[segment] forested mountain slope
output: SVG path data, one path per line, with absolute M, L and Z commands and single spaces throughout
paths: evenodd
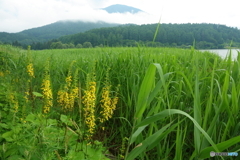
M 222 48 L 227 45 L 229 45 L 232 40 L 236 44 L 240 44 L 240 30 L 232 27 L 228 27 L 224 25 L 212 24 L 189 24 L 161 24 L 154 45 L 159 46 L 171 46 L 192 45 L 195 39 L 197 48 Z M 101 45 L 114 46 L 129 46 L 134 45 L 135 42 L 138 42 L 146 44 L 152 44 L 153 38 L 158 24 L 149 24 L 145 25 L 124 25 L 116 27 L 96 29 L 91 30 L 73 35 L 65 36 L 58 39 L 63 43 L 83 44 L 85 42 L 91 42 L 93 46 Z
M 40 27 L 26 30 L 16 33 L 12 33 L 0 32 L 0 41 L 9 43 L 16 42 L 23 44 L 30 44 L 34 42 L 44 42 L 52 39 L 56 39 L 62 36 L 67 35 L 74 34 L 87 31 L 88 30 L 96 28 L 118 26 L 119 24 L 108 23 L 104 22 L 93 22 L 73 21 L 59 21 L 54 23 Z

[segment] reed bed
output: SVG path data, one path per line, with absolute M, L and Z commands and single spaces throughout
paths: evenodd
M 223 59 L 212 53 L 198 51 L 193 48 L 189 49 L 165 48 L 148 48 L 144 47 L 126 48 L 103 48 L 81 49 L 50 50 L 36 51 L 29 49 L 23 50 L 9 46 L 0 46 L 0 100 L 1 112 L 0 116 L 1 148 L 0 155 L 1 159 L 92 159 L 125 159 L 129 160 L 138 159 L 151 160 L 156 159 L 203 159 L 210 158 L 210 152 L 240 152 L 240 118 L 239 114 L 240 78 L 240 56 L 233 62 L 230 55 Z M 225 157 L 218 156 L 213 159 L 222 159 Z

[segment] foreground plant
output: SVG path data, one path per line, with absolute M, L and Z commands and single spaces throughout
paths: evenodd
M 86 86 L 86 91 L 85 89 L 84 94 L 82 98 L 82 102 L 84 105 L 83 109 L 84 113 L 84 117 L 85 123 L 87 127 L 87 132 L 86 139 L 89 140 L 90 140 L 95 131 L 96 125 L 95 111 L 96 105 L 96 85 L 95 76 L 91 75 L 88 75 Z
M 42 93 L 44 102 L 43 109 L 43 113 L 46 114 L 50 112 L 50 109 L 53 105 L 53 98 L 51 86 L 51 83 L 49 71 L 49 61 L 48 61 L 46 66 L 44 78 L 42 84 Z
M 72 66 L 75 62 L 74 60 L 70 65 L 68 72 L 68 74 L 66 78 L 65 79 L 65 83 L 63 88 L 58 91 L 58 100 L 57 100 L 60 105 L 65 112 L 73 111 L 74 107 L 75 99 L 79 97 L 79 89 L 77 85 L 78 79 L 78 70 L 77 68 L 74 75 L 72 75 L 72 70 L 71 72 Z
M 38 160 L 41 156 L 46 159 L 71 159 L 78 158 L 93 159 L 95 152 L 109 154 L 108 149 L 114 157 L 129 159 L 152 159 L 156 160 L 169 159 L 208 159 L 210 151 L 239 152 L 239 139 L 240 121 L 239 117 L 240 61 L 240 56 L 234 61 L 230 58 L 223 59 L 213 54 L 206 52 L 202 53 L 193 49 L 159 48 L 148 48 L 139 46 L 138 48 L 106 48 L 58 50 L 31 51 L 34 55 L 32 66 L 35 78 L 32 77 L 32 86 L 25 83 L 31 78 L 27 70 L 26 51 L 22 50 L 15 53 L 10 56 L 4 56 L 4 60 L 0 60 L 0 69 L 4 74 L 0 79 L 0 135 L 0 157 L 6 159 L 15 158 L 34 159 Z M 46 94 L 48 90 L 52 90 L 52 103 L 54 107 L 50 107 L 51 114 L 43 114 L 43 107 L 49 98 L 43 98 L 43 92 L 42 88 L 46 88 Z M 62 105 L 58 102 L 58 94 L 59 88 L 69 94 L 61 97 L 66 99 L 66 103 Z M 49 69 L 49 77 L 45 77 L 44 67 L 48 57 L 52 58 Z M 95 71 L 90 71 L 93 66 L 91 62 L 97 60 Z M 92 74 L 95 78 L 89 78 L 86 83 L 86 74 Z M 109 82 L 105 79 L 109 66 Z M 66 123 L 62 115 L 64 113 L 69 120 Z M 77 60 L 70 70 L 69 68 L 73 60 Z M 18 103 L 17 113 L 15 112 L 14 105 Z M 78 97 L 74 99 L 69 95 L 77 95 L 78 89 Z M 114 88 L 120 83 L 119 91 Z M 92 125 L 91 135 L 87 132 Z M 86 107 L 87 104 L 94 104 L 93 107 Z M 64 110 L 64 105 L 72 103 Z M 236 157 L 227 157 L 232 160 Z M 24 94 L 28 101 L 24 100 Z M 102 149 L 101 145 L 107 148 Z M 21 116 L 21 112 L 26 114 Z M 69 87 L 66 91 L 65 86 Z
M 109 78 L 109 70 L 108 68 L 106 75 L 105 83 L 103 88 L 102 90 L 101 105 L 102 110 L 100 111 L 100 115 L 101 117 L 99 119 L 101 124 L 102 123 L 109 120 L 113 116 L 113 112 L 116 110 L 116 106 L 118 102 L 118 90 L 119 86 L 118 85 L 117 90 L 114 96 L 114 98 L 111 92 L 111 86 Z
M 194 113 L 194 118 L 187 113 L 178 109 L 166 109 L 152 115 L 152 112 L 147 113 L 148 117 L 144 119 L 142 115 L 147 109 L 154 97 L 158 95 L 160 88 L 166 86 L 166 82 L 168 78 L 171 73 L 163 74 L 162 67 L 158 64 L 151 64 L 148 69 L 141 86 L 138 97 L 138 103 L 137 108 L 135 114 L 135 119 L 133 129 L 126 154 L 126 160 L 130 160 L 134 159 L 138 157 L 141 159 L 147 157 L 146 152 L 156 147 L 162 141 L 168 137 L 170 133 L 177 129 L 177 141 L 172 145 L 176 145 L 176 149 L 183 149 L 179 146 L 179 142 L 184 141 L 184 136 L 181 135 L 181 131 L 179 127 L 185 120 L 187 118 L 194 124 L 194 137 L 195 151 L 189 155 L 190 159 L 199 158 L 199 159 L 210 158 L 210 151 L 218 152 L 222 152 L 228 148 L 236 146 L 240 141 L 240 136 L 232 137 L 227 140 L 223 140 L 217 143 L 213 141 L 209 134 L 211 132 L 204 130 L 199 122 L 200 117 L 197 117 L 196 114 L 199 113 L 199 106 L 198 102 L 199 98 L 198 83 L 198 75 L 196 76 L 195 83 L 195 88 L 194 93 L 192 93 L 195 100 L 194 103 Z M 170 123 L 166 124 L 162 128 L 158 128 L 155 124 L 157 121 L 165 119 L 166 117 L 170 117 Z M 176 122 L 173 120 L 171 120 L 174 114 L 184 115 L 186 118 L 184 117 Z M 182 154 L 183 153 L 176 150 L 176 154 L 173 159 L 183 159 Z M 156 68 L 161 78 L 155 85 L 155 76 Z M 135 144 L 135 147 L 128 154 L 129 146 Z M 235 152 L 239 151 L 239 147 L 236 147 L 232 150 Z M 150 128 L 153 124 L 155 127 L 155 132 Z M 147 127 L 151 129 L 145 132 L 148 134 L 144 134 L 144 129 L 145 131 Z M 202 145 L 205 140 L 209 144 Z M 166 158 L 161 155 L 158 157 Z M 185 130 L 185 135 L 187 130 Z M 212 120 L 215 121 L 215 118 Z M 202 146 L 200 149 L 201 144 Z

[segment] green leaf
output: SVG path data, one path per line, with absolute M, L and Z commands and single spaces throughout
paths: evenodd
M 221 152 L 234 145 L 240 142 L 240 136 L 239 136 L 232 138 L 226 141 L 216 144 L 216 148 L 217 147 L 219 151 L 217 152 Z M 208 147 L 202 150 L 199 155 L 199 158 L 206 159 L 204 158 L 209 158 L 210 156 L 210 152 L 213 151 L 217 151 L 213 148 L 215 147 L 210 146 L 212 147 Z
M 36 117 L 34 114 L 29 114 L 28 116 L 27 114 L 26 121 L 30 121 L 31 122 L 35 121 Z
M 131 144 L 135 141 L 138 136 L 148 125 L 146 125 L 141 127 L 140 127 L 133 133 L 131 138 L 130 143 Z
M 9 125 L 8 125 L 4 123 L 0 123 L 0 127 L 2 128 L 9 129 L 10 128 Z
M 147 147 L 151 146 L 153 143 L 158 142 L 159 142 L 162 137 L 163 139 L 163 136 L 159 136 L 172 124 L 172 122 L 163 127 L 158 131 L 152 135 L 148 137 L 132 150 L 127 156 L 126 160 L 132 160 L 147 149 Z
M 75 152 L 74 150 L 70 150 L 67 157 L 69 159 L 75 160 L 79 160 L 80 159 L 85 160 L 85 155 L 83 151 Z
M 61 115 L 60 120 L 67 125 L 72 126 L 72 123 L 70 119 L 65 115 Z
M 42 97 L 44 96 L 40 93 L 36 92 L 32 92 L 34 96 L 38 97 Z
M 9 157 L 8 160 L 24 160 L 24 158 L 22 156 L 18 155 L 13 155 Z
M 166 85 L 165 86 L 165 81 L 169 78 L 169 74 L 170 75 L 174 72 L 168 72 L 170 73 L 166 73 L 164 76 L 163 74 L 163 78 L 162 78 L 157 82 L 155 87 L 151 93 L 150 94 L 148 99 L 147 106 L 148 106 L 159 92 L 162 86 L 165 87 Z M 162 75 L 160 74 L 161 69 L 159 69 L 159 67 L 156 68 L 159 70 L 160 70 L 159 72 L 160 76 Z M 155 65 L 156 67 L 156 64 Z
M 153 42 L 155 42 L 155 40 L 159 32 L 160 25 L 161 23 L 160 24 L 161 20 L 161 17 L 160 17 L 157 27 L 155 31 L 154 38 L 153 37 Z
M 181 124 L 179 123 L 183 123 L 181 122 L 185 121 L 186 118 L 183 118 L 182 120 L 174 124 L 170 127 L 162 134 L 161 133 L 161 137 L 160 135 L 161 139 L 158 139 L 158 141 L 153 142 L 150 147 L 148 147 L 146 151 L 148 151 L 152 149 L 156 146 L 158 145 L 160 140 L 164 139 L 165 142 L 167 135 L 171 132 L 175 131 L 175 128 Z M 173 147 L 175 144 L 172 144 Z M 168 148 L 171 150 L 170 148 L 172 147 Z M 172 121 L 171 123 L 173 123 Z
M 184 79 L 187 85 L 190 92 L 191 92 L 192 96 L 194 96 L 194 95 L 191 83 L 190 82 L 186 75 L 182 72 L 175 72 L 181 75 Z
M 214 148 L 217 152 L 218 150 L 218 149 L 213 141 L 207 133 L 202 128 L 195 119 L 194 119 L 188 114 L 187 113 L 177 109 L 167 109 L 163 111 L 150 117 L 145 119 L 136 126 L 136 127 L 140 127 L 154 122 L 164 118 L 171 115 L 176 114 L 181 114 L 187 117 L 193 122 L 195 126 L 203 135 Z
M 65 123 L 68 123 L 68 117 L 65 115 L 61 115 L 60 119 L 63 123 L 67 124 Z
M 47 119 L 47 124 L 50 125 L 57 125 L 58 124 L 56 119 Z
M 9 142 L 13 141 L 13 137 L 12 136 L 14 135 L 14 131 L 10 131 L 6 132 L 2 134 L 2 138 L 7 139 L 5 140 Z
M 154 64 L 150 64 L 142 82 L 138 96 L 138 100 L 137 102 L 135 118 L 137 118 L 138 123 L 140 120 L 141 122 L 142 116 L 146 108 L 149 95 L 154 85 L 155 81 L 155 76 L 156 66 Z
M 194 121 L 195 119 L 197 123 L 201 125 L 202 123 L 201 109 L 200 98 L 199 88 L 198 71 L 198 61 L 196 61 L 196 76 L 195 81 L 194 98 Z M 197 152 L 197 155 L 200 151 L 201 143 L 201 134 L 197 127 L 196 126 L 195 124 L 194 129 L 194 142 L 195 148 Z
M 32 123 L 32 124 L 36 125 L 40 125 L 42 122 L 41 123 L 42 119 L 41 115 L 31 114 L 27 115 L 27 116 L 25 120 Z

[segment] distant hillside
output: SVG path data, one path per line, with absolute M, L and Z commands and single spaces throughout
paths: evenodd
M 72 21 L 59 21 L 54 23 L 40 27 L 26 30 L 16 33 L 12 33 L 0 32 L 0 41 L 2 42 L 6 42 L 11 43 L 15 41 L 17 41 L 24 44 L 29 44 L 33 42 L 42 42 L 47 41 L 52 39 L 56 39 L 62 36 L 84 32 L 91 29 L 98 28 L 107 27 L 111 27 L 119 25 L 119 24 L 108 23 L 102 22 L 95 22 L 97 23 L 92 22 Z
M 134 14 L 139 12 L 143 12 L 143 11 L 137 8 L 136 8 L 129 6 L 118 4 L 114 4 L 116 5 L 112 5 L 102 9 L 105 10 L 109 13 L 125 13 L 127 12 L 132 13 Z
M 223 48 L 230 44 L 233 39 L 234 44 L 240 45 L 240 30 L 236 28 L 228 27 L 224 25 L 212 24 L 189 24 L 161 24 L 159 31 L 154 44 L 152 43 L 155 32 L 158 24 L 138 25 L 125 25 L 116 27 L 97 29 L 90 30 L 83 33 L 79 33 L 74 35 L 65 36 L 58 39 L 63 43 L 83 44 L 85 42 L 91 42 L 93 46 L 103 45 L 112 46 L 135 46 L 137 41 L 145 45 L 150 46 L 171 46 L 175 47 L 177 46 L 182 47 L 192 45 L 195 39 L 197 48 Z

